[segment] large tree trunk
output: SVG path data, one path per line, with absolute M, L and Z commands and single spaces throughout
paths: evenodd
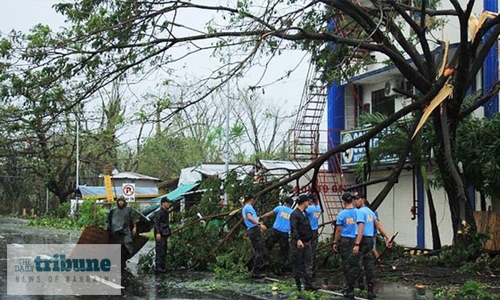
M 433 250 L 441 249 L 441 245 L 440 236 L 437 220 L 436 212 L 433 198 L 430 186 L 426 168 L 424 164 L 420 164 L 420 174 L 422 178 L 427 198 L 429 211 L 433 244 Z
M 433 250 L 436 250 L 441 249 L 442 245 L 441 244 L 439 228 L 438 226 L 436 212 L 433 198 L 432 193 L 429 187 L 429 186 L 425 187 L 428 202 L 429 212 L 431 227 L 433 246 Z
M 459 116 L 459 106 L 455 104 L 461 103 L 460 99 L 450 98 L 441 105 L 440 110 L 436 110 L 433 114 L 434 125 L 437 139 L 436 154 L 436 162 L 441 173 L 444 188 L 447 194 L 451 216 L 453 231 L 453 244 L 458 246 L 467 247 L 472 241 L 471 236 L 477 232 L 476 224 L 473 214 L 473 209 L 470 200 L 465 192 L 465 185 L 456 164 L 453 160 L 452 156 Z

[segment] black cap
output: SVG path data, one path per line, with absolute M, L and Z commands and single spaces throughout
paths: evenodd
M 293 199 L 290 197 L 288 197 L 282 202 L 290 206 L 294 205 L 293 204 Z
M 342 196 L 342 200 L 348 203 L 351 203 L 353 200 L 354 199 L 352 194 L 348 192 L 344 193 Z
M 298 204 L 299 205 L 305 202 L 308 202 L 309 201 L 309 197 L 306 195 L 301 195 L 295 200 L 296 204 Z
M 167 197 L 163 197 L 163 199 L 162 197 L 160 202 L 162 203 L 166 202 L 170 203 L 171 202 Z

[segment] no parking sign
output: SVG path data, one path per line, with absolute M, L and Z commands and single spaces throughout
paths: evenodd
M 126 183 L 122 184 L 122 193 L 126 200 L 130 202 L 135 202 L 135 184 L 133 183 Z

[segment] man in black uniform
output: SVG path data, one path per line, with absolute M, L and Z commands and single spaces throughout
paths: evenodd
M 313 234 L 310 223 L 309 218 L 306 216 L 305 211 L 309 204 L 309 198 L 305 195 L 300 195 L 296 201 L 297 207 L 291 214 L 290 218 L 291 232 L 291 253 L 292 257 L 293 273 L 296 284 L 297 290 L 301 291 L 301 279 L 304 279 L 304 284 L 305 290 L 312 291 L 318 290 L 312 285 L 313 271 L 313 266 L 312 247 L 311 242 L 313 238 Z
M 163 197 L 161 200 L 161 206 L 155 217 L 155 225 L 154 229 L 156 245 L 155 252 L 156 252 L 155 261 L 155 273 L 164 273 L 167 271 L 166 266 L 167 244 L 167 238 L 171 235 L 171 231 L 169 225 L 169 211 L 170 203 L 167 197 Z

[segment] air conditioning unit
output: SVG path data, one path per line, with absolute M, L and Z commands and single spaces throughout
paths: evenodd
M 396 96 L 400 95 L 392 89 L 396 88 L 403 91 L 404 91 L 405 87 L 404 86 L 404 80 L 390 80 L 392 81 L 387 81 L 385 84 L 384 91 L 384 95 L 387 97 Z
M 384 91 L 384 95 L 387 97 L 392 96 L 396 93 L 393 90 L 393 82 L 389 81 L 388 80 L 385 84 Z

